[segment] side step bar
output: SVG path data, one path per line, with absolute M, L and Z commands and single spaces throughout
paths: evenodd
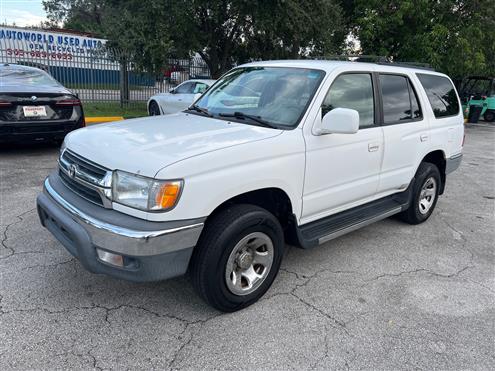
M 319 245 L 353 231 L 406 210 L 410 204 L 410 187 L 403 192 L 377 200 L 330 216 L 301 226 L 296 227 L 296 235 L 298 244 L 303 248 L 311 248 Z
M 343 235 L 361 228 L 373 223 L 389 217 L 402 211 L 402 207 L 398 207 L 390 210 L 383 213 L 362 221 L 355 224 L 353 224 L 331 233 L 318 239 L 318 243 L 321 244 L 341 236 Z

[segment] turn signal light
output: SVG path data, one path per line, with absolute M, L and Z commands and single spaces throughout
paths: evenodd
M 172 182 L 170 183 L 166 183 L 162 185 L 156 194 L 155 200 L 157 205 L 161 206 L 162 209 L 167 209 L 172 208 L 175 204 L 178 198 L 180 191 L 180 182 Z

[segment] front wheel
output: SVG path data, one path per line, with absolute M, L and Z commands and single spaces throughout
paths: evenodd
M 440 173 L 436 165 L 426 162 L 420 163 L 420 165 L 416 173 L 413 185 L 412 192 L 411 203 L 408 209 L 399 214 L 401 219 L 410 224 L 419 224 L 427 220 L 432 213 L 437 203 L 441 182 L 441 178 Z
M 201 297 L 212 306 L 220 311 L 231 312 L 247 307 L 257 301 L 269 288 L 277 275 L 282 259 L 284 246 L 283 231 L 279 222 L 271 213 L 264 209 L 253 205 L 241 205 L 229 206 L 207 221 L 205 228 L 191 260 L 190 271 L 193 285 Z
M 153 100 L 149 103 L 149 109 L 148 107 L 149 115 L 150 116 L 160 115 L 161 114 L 160 109 L 157 102 Z

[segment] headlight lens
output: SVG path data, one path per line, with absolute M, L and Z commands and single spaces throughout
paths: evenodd
M 157 180 L 150 178 L 135 175 L 121 171 L 115 171 L 113 175 L 112 188 L 112 195 L 113 201 L 135 208 L 148 211 L 165 211 L 174 207 L 179 199 L 183 184 L 182 180 L 167 181 Z

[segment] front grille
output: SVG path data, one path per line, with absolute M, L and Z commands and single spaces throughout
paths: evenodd
M 59 174 L 64 184 L 75 193 L 84 198 L 96 204 L 103 206 L 102 200 L 98 192 L 94 190 L 79 183 L 68 176 L 61 170 L 59 170 Z
M 74 164 L 78 166 L 81 171 L 95 179 L 96 183 L 99 184 L 104 178 L 107 173 L 107 170 L 79 156 L 74 154 L 68 150 L 65 150 L 62 155 L 62 167 L 64 163 L 69 165 Z M 65 169 L 68 170 L 68 168 Z
M 93 203 L 106 207 L 111 207 L 111 202 L 105 195 L 105 191 L 108 191 L 110 187 L 111 172 L 103 167 L 96 164 L 66 149 L 61 155 L 59 163 L 60 167 L 59 172 L 61 178 L 65 185 L 75 193 Z

